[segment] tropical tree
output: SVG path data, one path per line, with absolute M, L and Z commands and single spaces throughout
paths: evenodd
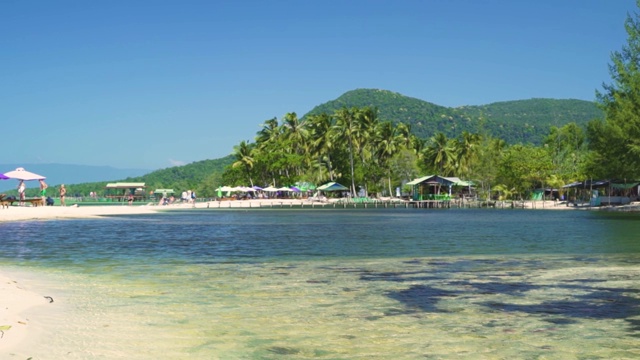
M 456 157 L 455 146 L 453 140 L 448 139 L 444 133 L 440 132 L 430 138 L 426 147 L 423 151 L 423 156 L 424 164 L 428 170 L 432 169 L 442 176 L 449 176 L 453 175 L 456 164 Z
M 585 156 L 587 149 L 586 136 L 584 130 L 575 123 L 569 123 L 560 128 L 553 126 L 544 142 L 544 146 L 551 156 L 554 167 L 554 175 L 565 182 L 569 182 L 583 177 L 582 170 L 584 167 Z
M 453 144 L 456 157 L 456 175 L 460 177 L 468 177 L 472 172 L 472 168 L 476 162 L 477 158 L 478 158 L 479 146 L 481 142 L 481 136 L 478 134 L 474 134 L 464 131 L 458 139 L 454 140 Z
M 254 185 L 252 180 L 251 171 L 254 165 L 253 150 L 253 145 L 246 141 L 242 141 L 238 146 L 234 147 L 234 154 L 236 161 L 232 165 L 233 168 L 242 168 L 249 180 L 252 186 Z
M 334 139 L 331 135 L 332 119 L 327 113 L 321 113 L 323 114 L 309 116 L 307 120 L 308 128 L 308 135 L 310 154 L 315 160 L 312 165 L 319 173 L 318 179 L 327 178 L 334 182 L 334 175 L 332 158 L 335 147 Z
M 503 184 L 509 189 L 515 189 L 518 193 L 522 194 L 537 187 L 543 187 L 545 179 L 549 178 L 553 169 L 553 165 L 550 157 L 547 151 L 542 148 L 529 145 L 515 145 L 505 150 L 498 168 L 498 173 L 499 183 Z
M 346 107 L 335 112 L 336 122 L 332 129 L 332 134 L 334 141 L 344 141 L 347 146 L 349 156 L 349 160 L 351 179 L 351 188 L 352 194 L 356 194 L 355 179 L 354 152 L 356 151 L 356 146 L 358 142 L 358 133 L 360 129 L 357 119 L 358 108 L 347 109 Z
M 386 172 L 389 194 L 392 194 L 392 168 L 389 163 L 398 149 L 400 138 L 396 133 L 396 129 L 391 122 L 383 122 L 377 124 L 375 131 L 375 155 L 379 168 Z
M 588 124 L 588 132 L 589 146 L 592 151 L 589 158 L 588 171 L 595 176 L 609 178 L 640 178 L 640 23 L 637 13 L 627 15 L 624 25 L 627 35 L 627 42 L 620 51 L 616 51 L 612 53 L 609 67 L 612 83 L 603 85 L 603 92 L 597 91 L 596 95 L 599 105 L 604 112 L 605 116 L 604 120 L 594 120 Z M 640 8 L 640 0 L 636 5 Z

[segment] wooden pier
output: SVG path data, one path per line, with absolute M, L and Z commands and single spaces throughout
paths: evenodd
M 408 204 L 413 207 L 416 208 L 429 208 L 433 209 L 440 208 L 451 208 L 451 200 L 418 200 L 414 201 L 409 201 Z

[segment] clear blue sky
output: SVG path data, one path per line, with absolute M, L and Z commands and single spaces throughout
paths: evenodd
M 263 121 L 295 111 L 300 117 L 313 108 L 356 88 L 381 88 L 449 107 L 534 98 L 568 98 L 592 100 L 604 81 L 609 82 L 610 54 L 625 45 L 624 19 L 638 10 L 634 0 L 423 0 L 223 1 L 40 1 L 0 0 L 0 119 L 3 131 L 0 163 L 49 163 L 105 165 L 121 168 L 156 169 L 227 156 L 241 140 L 253 140 Z

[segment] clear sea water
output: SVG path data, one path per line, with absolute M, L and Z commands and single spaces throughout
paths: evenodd
M 4 270 L 35 274 L 38 286 L 56 299 L 37 318 L 45 330 L 28 350 L 1 357 L 25 359 L 247 359 L 640 359 L 640 214 L 590 211 L 370 209 L 272 209 L 202 210 L 192 209 L 165 213 L 96 219 L 0 223 L 0 265 Z

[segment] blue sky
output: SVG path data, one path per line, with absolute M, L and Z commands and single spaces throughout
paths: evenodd
M 0 163 L 56 163 L 156 169 L 227 156 L 241 140 L 253 140 L 263 121 L 295 111 L 300 117 L 314 107 L 359 87 L 389 90 L 444 106 L 478 105 L 501 101 L 537 98 L 595 99 L 595 91 L 610 81 L 608 69 L 611 53 L 625 45 L 624 19 L 638 10 L 634 0 L 487 0 L 355 1 L 339 0 L 307 1 L 79 1 L 31 1 L 5 0 L 0 3 L 0 120 L 4 126 Z

